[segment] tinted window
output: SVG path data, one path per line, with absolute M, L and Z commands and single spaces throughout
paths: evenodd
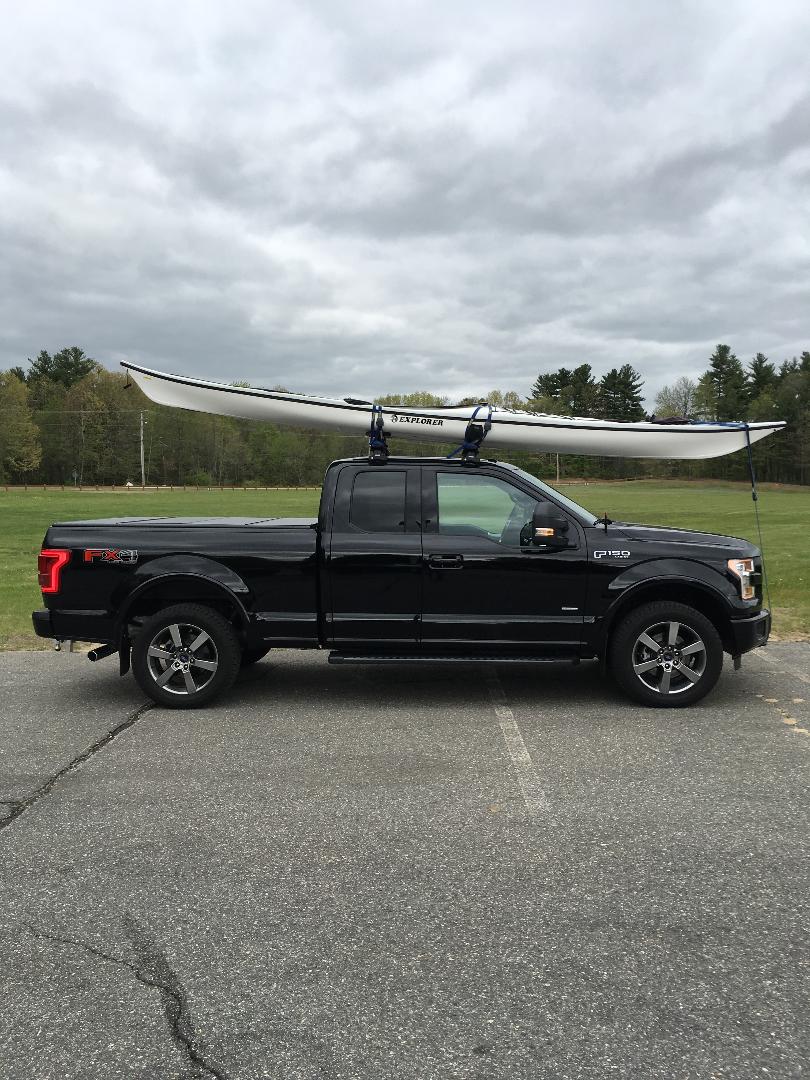
M 439 532 L 443 534 L 480 536 L 499 543 L 519 546 L 521 542 L 521 531 L 530 524 L 537 499 L 494 477 L 456 473 L 438 473 L 437 487 L 439 518 Z M 530 531 L 524 543 L 530 542 Z
M 529 483 L 532 487 L 537 489 L 545 495 L 565 507 L 584 523 L 590 526 L 595 525 L 598 520 L 593 513 L 587 510 L 571 499 L 561 493 L 556 489 L 546 484 L 531 474 L 514 466 L 508 466 L 511 471 Z M 537 501 L 544 501 L 542 498 Z
M 354 478 L 350 515 L 350 522 L 356 528 L 370 532 L 405 532 L 406 473 L 402 471 L 396 472 L 382 466 L 369 471 L 358 473 Z

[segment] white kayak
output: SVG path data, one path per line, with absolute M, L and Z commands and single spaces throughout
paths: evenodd
M 396 453 L 400 438 L 460 445 L 474 413 L 476 423 L 492 420 L 483 447 L 614 457 L 705 459 L 725 455 L 746 447 L 785 426 L 783 421 L 744 423 L 693 423 L 619 422 L 518 411 L 486 406 L 412 407 L 382 405 L 385 435 L 393 440 L 392 450 Z M 336 399 L 233 385 L 161 372 L 122 361 L 122 365 L 145 394 L 157 404 L 238 418 L 264 420 L 280 425 L 362 435 L 370 429 L 373 403 L 350 398 Z

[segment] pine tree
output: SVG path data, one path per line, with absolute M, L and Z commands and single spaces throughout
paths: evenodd
M 559 397 L 561 386 L 561 377 L 564 377 L 567 383 L 570 379 L 570 373 L 565 368 L 554 372 L 540 373 L 530 391 L 530 399 L 550 398 L 555 399 Z
M 711 358 L 708 376 L 713 390 L 715 418 L 719 421 L 732 421 L 744 419 L 748 400 L 745 373 L 739 360 L 728 345 L 719 344 Z
M 564 413 L 568 415 L 588 417 L 595 415 L 597 410 L 598 389 L 589 364 L 582 364 L 569 373 L 566 369 L 560 369 L 558 374 L 562 382 L 563 377 L 567 377 L 567 381 L 561 385 L 559 397 L 560 403 Z
M 616 418 L 619 406 L 619 391 L 618 384 L 619 374 L 617 368 L 613 368 L 601 377 L 598 389 L 598 415 L 603 418 Z
M 98 367 L 96 361 L 86 355 L 83 349 L 75 346 L 64 348 L 53 355 L 42 349 L 34 361 L 29 360 L 30 368 L 28 376 L 29 383 L 44 378 L 62 384 L 67 390 Z
M 775 367 L 764 354 L 758 352 L 748 365 L 746 380 L 749 397 L 752 401 L 766 392 L 774 389 L 777 379 Z
M 601 417 L 626 422 L 642 419 L 644 415 L 641 389 L 644 383 L 638 372 L 628 363 L 618 369 L 614 368 L 602 377 L 599 385 L 598 412 Z

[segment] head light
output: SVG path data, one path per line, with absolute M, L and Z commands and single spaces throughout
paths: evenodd
M 742 599 L 749 600 L 755 598 L 755 588 L 752 579 L 754 572 L 754 560 L 750 558 L 746 559 L 729 559 L 727 563 L 728 570 L 739 580 Z

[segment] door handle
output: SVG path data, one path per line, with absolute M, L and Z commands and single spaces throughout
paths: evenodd
M 451 569 L 461 569 L 463 566 L 463 556 L 459 554 L 453 555 L 433 555 L 428 557 L 428 564 L 429 568 L 438 570 Z

